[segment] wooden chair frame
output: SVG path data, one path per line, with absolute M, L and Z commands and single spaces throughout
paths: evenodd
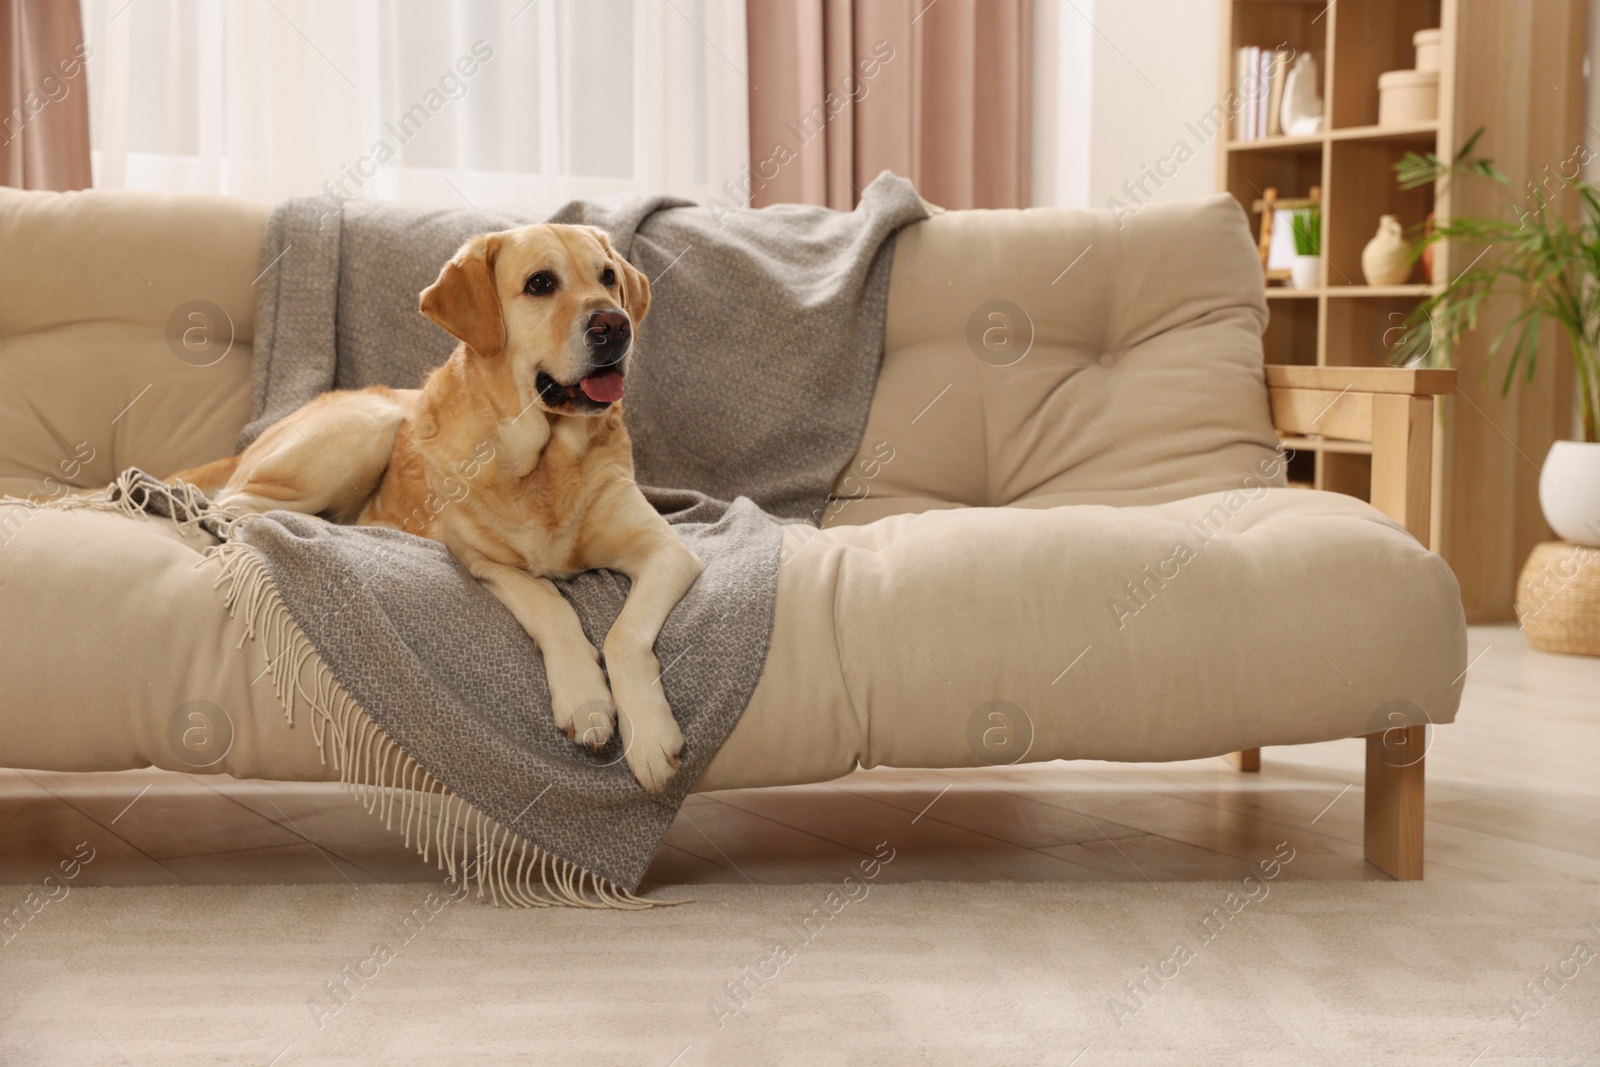
M 1289 439 L 1312 437 L 1371 443 L 1372 449 L 1371 503 L 1411 532 L 1423 545 L 1429 545 L 1433 440 L 1437 397 L 1454 393 L 1456 372 L 1448 369 L 1333 367 L 1270 365 L 1265 369 L 1273 421 L 1281 437 Z M 1424 758 L 1400 765 L 1385 752 L 1423 750 L 1427 726 L 1396 727 L 1389 735 L 1404 730 L 1404 738 L 1390 737 L 1386 746 L 1384 733 L 1366 735 L 1364 849 L 1367 860 L 1399 881 L 1423 878 L 1424 832 Z M 1260 748 L 1230 754 L 1229 759 L 1244 772 L 1260 770 Z

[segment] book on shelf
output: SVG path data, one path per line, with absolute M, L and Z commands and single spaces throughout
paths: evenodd
M 1270 74 L 1273 62 L 1272 53 L 1257 48 L 1258 55 L 1257 80 L 1255 86 L 1256 112 L 1256 123 L 1253 135 L 1258 139 L 1265 138 L 1268 134 L 1267 123 Z
M 1259 49 L 1251 47 L 1237 49 L 1234 76 L 1234 140 L 1241 141 L 1253 139 L 1254 113 L 1253 71 L 1256 65 Z
M 1284 86 L 1292 53 L 1285 47 L 1266 49 L 1257 46 L 1247 46 L 1236 50 L 1234 78 L 1234 108 L 1233 139 L 1240 141 L 1256 140 L 1283 134 L 1281 112 Z

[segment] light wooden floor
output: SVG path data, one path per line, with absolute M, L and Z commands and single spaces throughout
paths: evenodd
M 1061 763 L 959 772 L 874 770 L 818 786 L 691 795 L 646 878 L 648 883 L 806 883 L 836 880 L 881 841 L 892 838 L 898 857 L 882 874 L 887 880 L 1119 880 L 1180 881 L 1234 878 L 1287 839 L 1297 851 L 1287 877 L 1335 880 L 1383 878 L 1361 859 L 1363 743 L 1351 741 L 1265 750 L 1261 774 L 1242 774 L 1218 759 L 1172 764 Z M 80 775 L 0 770 L 0 884 L 34 884 L 84 839 L 98 851 L 75 885 L 350 883 L 434 881 L 440 877 L 335 786 L 265 784 L 152 770 Z M 1427 878 L 1600 883 L 1600 661 L 1530 652 L 1515 627 L 1477 627 L 1472 632 L 1466 696 L 1457 723 L 1435 729 L 1428 758 Z

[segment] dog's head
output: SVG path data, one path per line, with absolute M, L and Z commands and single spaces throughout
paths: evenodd
M 567 415 L 601 414 L 622 397 L 635 328 L 645 315 L 650 301 L 649 280 L 613 249 L 603 231 L 591 226 L 534 225 L 471 238 L 444 267 L 436 281 L 420 295 L 420 311 L 468 346 L 470 359 L 506 360 L 522 394 L 549 412 Z

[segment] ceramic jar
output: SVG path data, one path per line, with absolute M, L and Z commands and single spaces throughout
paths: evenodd
M 1411 248 L 1404 238 L 1403 228 L 1395 215 L 1383 215 L 1376 234 L 1366 245 L 1361 258 L 1363 274 L 1368 285 L 1377 286 L 1403 284 L 1410 276 L 1412 268 Z
M 1440 50 L 1442 37 L 1441 28 L 1417 30 L 1413 35 L 1413 43 L 1415 50 L 1415 69 L 1420 72 L 1438 72 L 1440 68 Z
M 1378 125 L 1383 126 L 1402 126 L 1426 123 L 1436 120 L 1438 115 L 1439 73 L 1435 71 L 1401 70 L 1383 73 L 1378 78 L 1379 96 Z

